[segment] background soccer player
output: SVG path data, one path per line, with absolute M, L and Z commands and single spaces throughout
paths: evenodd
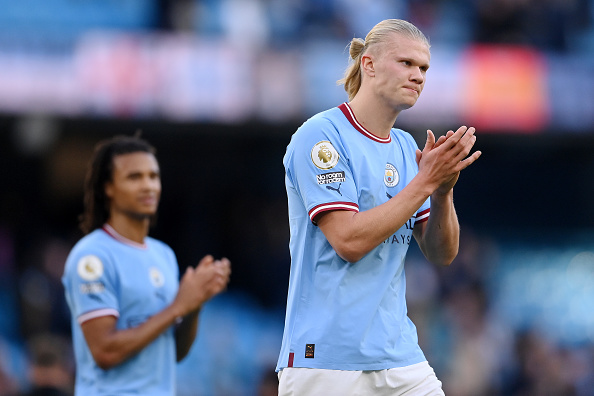
M 96 147 L 85 183 L 85 211 L 82 217 L 81 227 L 87 235 L 74 246 L 67 259 L 63 280 L 72 317 L 72 331 L 77 370 L 76 375 L 75 393 L 82 396 L 139 394 L 144 395 L 175 395 L 175 362 L 181 360 L 188 352 L 196 336 L 199 311 L 203 304 L 226 287 L 230 273 L 230 263 L 227 259 L 215 260 L 210 256 L 204 257 L 196 268 L 189 267 L 179 283 L 176 257 L 169 246 L 148 236 L 149 226 L 157 211 L 161 190 L 160 172 L 154 149 L 144 140 L 134 137 L 117 137 L 101 143 Z
M 450 131 L 436 141 L 433 133 L 429 130 L 424 148 L 420 151 L 411 135 L 393 127 L 400 112 L 414 105 L 423 89 L 430 64 L 429 40 L 414 26 L 403 20 L 385 20 L 376 25 L 363 40 L 354 38 L 349 46 L 353 62 L 342 81 L 349 96 L 349 102 L 316 115 L 303 124 L 293 136 L 284 158 L 289 207 L 291 270 L 284 335 L 277 368 L 280 372 L 279 395 L 399 395 L 443 395 L 441 385 L 418 345 L 416 329 L 406 314 L 404 260 L 412 235 L 429 261 L 448 266 L 458 253 L 459 226 L 453 202 L 453 190 L 460 172 L 480 157 L 480 151 L 468 156 L 476 140 L 474 128 L 460 127 L 456 132 Z

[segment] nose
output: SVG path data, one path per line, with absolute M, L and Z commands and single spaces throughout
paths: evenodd
M 149 175 L 147 175 L 147 176 L 143 178 L 143 182 L 142 184 L 144 189 L 151 190 L 157 190 L 157 191 L 161 189 L 161 185 L 160 178 L 155 176 Z
M 411 75 L 411 81 L 413 81 L 419 84 L 422 84 L 424 81 L 424 73 L 419 67 L 415 67 Z

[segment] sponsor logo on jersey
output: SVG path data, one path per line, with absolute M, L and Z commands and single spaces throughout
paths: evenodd
M 339 158 L 339 154 L 333 146 L 329 141 L 320 141 L 314 145 L 311 151 L 311 158 L 314 165 L 320 169 L 327 170 L 332 168 L 337 165 Z
M 342 193 L 340 191 L 340 186 L 342 186 L 342 183 L 338 183 L 338 188 L 330 186 L 326 186 L 327 189 L 329 190 L 336 191 L 342 198 Z
M 343 182 L 347 179 L 345 179 L 345 174 L 344 170 L 339 172 L 335 172 L 320 174 L 316 175 L 317 181 L 317 183 L 321 185 L 324 184 L 328 184 L 338 182 Z
M 165 284 L 164 276 L 160 270 L 154 267 L 151 267 L 149 271 L 149 276 L 152 284 L 156 287 L 161 287 Z
M 336 188 L 332 186 L 328 185 L 327 184 L 326 189 L 336 191 L 341 197 L 342 195 L 342 194 L 340 190 L 342 182 L 341 184 L 340 182 L 337 188 Z
M 384 179 L 385 185 L 389 187 L 393 187 L 397 185 L 399 181 L 399 174 L 395 166 L 389 163 L 386 164 Z
M 81 278 L 86 281 L 93 281 L 98 279 L 102 276 L 103 272 L 103 265 L 101 261 L 97 256 L 93 255 L 88 255 L 83 257 L 78 261 L 77 270 L 78 273 Z

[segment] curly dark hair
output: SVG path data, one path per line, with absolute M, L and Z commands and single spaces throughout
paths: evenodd
M 114 157 L 120 155 L 138 152 L 144 152 L 156 155 L 155 148 L 137 135 L 135 136 L 117 136 L 100 142 L 96 145 L 87 170 L 84 185 L 84 211 L 79 218 L 79 226 L 83 233 L 87 234 L 98 228 L 102 227 L 108 219 L 110 214 L 109 209 L 109 201 L 105 193 L 105 183 L 112 181 L 114 166 Z

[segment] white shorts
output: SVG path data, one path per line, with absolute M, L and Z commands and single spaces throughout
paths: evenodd
M 354 371 L 319 369 L 290 367 L 282 370 L 278 373 L 279 381 L 279 396 L 394 396 L 398 395 L 413 396 L 445 396 L 441 384 L 427 361 L 421 363 L 399 368 L 369 371 Z

